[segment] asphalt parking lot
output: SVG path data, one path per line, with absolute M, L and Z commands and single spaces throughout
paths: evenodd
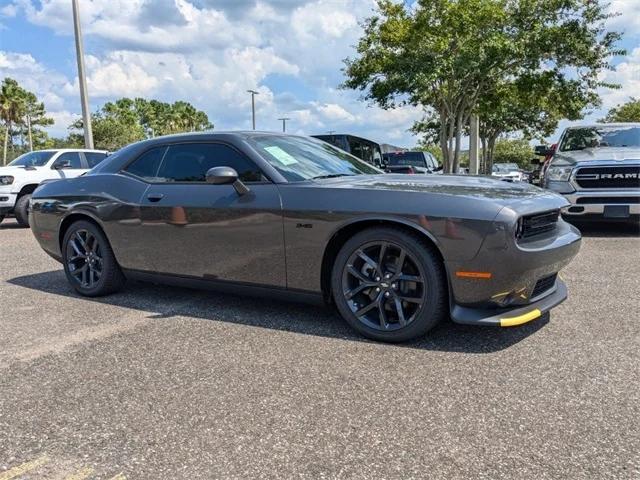
M 0 224 L 0 479 L 54 479 L 347 478 L 598 478 L 640 479 L 640 238 L 635 228 L 588 229 L 580 255 L 562 274 L 570 289 L 570 298 L 547 318 L 516 329 L 496 329 L 443 325 L 422 341 L 396 346 L 367 341 L 353 334 L 336 315 L 321 308 L 134 283 L 122 294 L 98 300 L 78 298 L 67 284 L 60 266 L 41 252 L 29 230 L 19 229 L 11 220 Z

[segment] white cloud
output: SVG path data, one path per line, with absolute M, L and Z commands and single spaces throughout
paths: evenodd
M 615 71 L 607 71 L 600 76 L 601 80 L 610 83 L 618 84 L 622 87 L 619 89 L 602 89 L 601 94 L 603 102 L 603 108 L 608 109 L 622 103 L 628 101 L 630 96 L 639 96 L 637 92 L 640 92 L 640 48 L 635 48 L 622 62 L 618 64 Z

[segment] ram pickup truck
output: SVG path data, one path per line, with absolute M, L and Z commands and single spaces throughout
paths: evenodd
M 0 168 L 0 223 L 8 215 L 14 215 L 21 226 L 29 227 L 28 213 L 29 203 L 33 192 L 43 181 L 48 180 L 77 177 L 91 169 L 107 157 L 107 151 L 79 149 L 59 149 L 57 150 L 43 150 L 26 153 L 17 158 L 8 165 Z
M 542 186 L 562 194 L 570 201 L 571 205 L 562 210 L 565 218 L 577 220 L 640 220 L 640 123 L 613 124 L 588 125 L 568 128 L 564 131 L 554 152 L 542 147 L 536 147 L 536 154 L 543 156 L 553 154 L 544 174 Z

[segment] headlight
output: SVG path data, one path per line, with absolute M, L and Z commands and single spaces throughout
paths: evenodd
M 14 179 L 14 177 L 10 176 L 0 176 L 0 185 L 10 185 L 13 183 Z
M 567 166 L 550 166 L 547 172 L 547 176 L 548 180 L 553 181 L 568 181 L 570 177 L 573 167 Z

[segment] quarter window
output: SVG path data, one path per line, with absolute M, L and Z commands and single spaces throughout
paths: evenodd
M 88 163 L 89 168 L 93 168 L 105 159 L 107 155 L 105 153 L 97 152 L 84 152 L 84 155 Z
M 158 178 L 158 171 L 167 147 L 160 147 L 149 150 L 143 154 L 128 166 L 124 171 L 150 182 L 161 181 L 164 179 Z
M 236 170 L 240 179 L 244 182 L 258 182 L 263 180 L 263 176 L 260 170 L 246 157 L 229 146 L 221 144 L 182 144 L 169 146 L 159 171 L 158 176 L 160 181 L 171 182 L 206 182 L 206 172 L 213 167 L 227 166 Z

